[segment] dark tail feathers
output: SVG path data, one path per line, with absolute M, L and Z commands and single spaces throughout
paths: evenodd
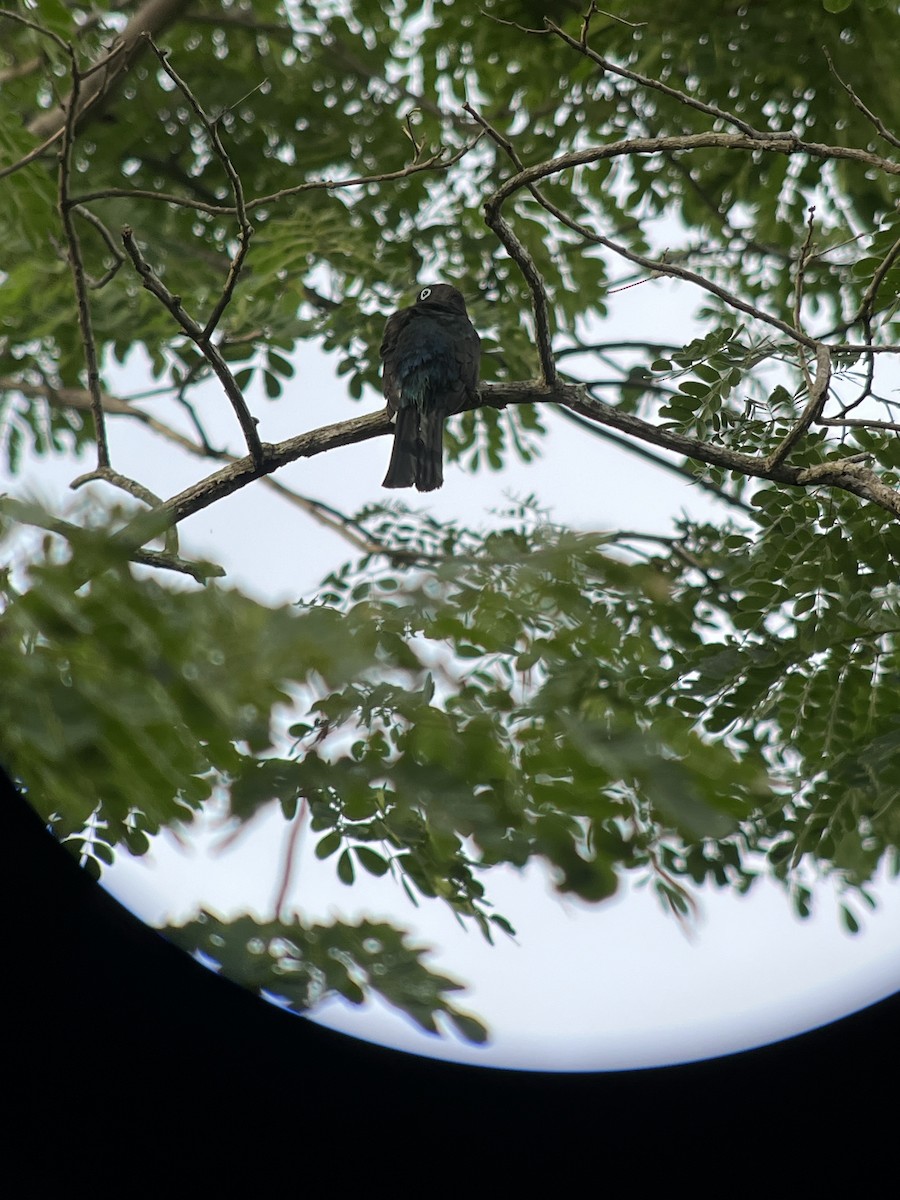
M 397 411 L 393 447 L 390 462 L 383 484 L 384 488 L 401 488 L 415 486 L 418 491 L 436 490 L 442 486 L 443 430 L 444 413 L 423 413 L 413 407 L 404 407 Z

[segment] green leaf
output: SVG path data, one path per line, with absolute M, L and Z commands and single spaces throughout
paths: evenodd
M 316 843 L 315 852 L 315 856 L 321 860 L 329 857 L 339 849 L 343 841 L 343 835 L 341 831 L 337 830 L 333 831 L 325 835 Z
M 369 873 L 378 877 L 383 876 L 389 869 L 389 862 L 376 852 L 366 846 L 354 846 L 354 852 L 361 866 Z
M 349 849 L 345 849 L 338 860 L 337 871 L 339 879 L 345 884 L 349 886 L 354 882 L 355 874 L 353 863 Z

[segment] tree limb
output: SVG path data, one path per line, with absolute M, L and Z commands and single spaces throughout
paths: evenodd
M 87 381 L 94 423 L 98 468 L 108 468 L 110 464 L 109 452 L 100 387 L 99 359 L 93 331 L 86 276 L 79 238 L 73 219 L 73 205 L 69 196 L 69 187 L 76 112 L 78 108 L 81 83 L 72 46 L 67 46 L 71 67 L 72 88 L 59 157 L 58 182 L 58 209 L 66 240 L 68 258 L 72 274 L 81 336 L 87 371 Z
M 828 485 L 852 492 L 900 518 L 900 492 L 883 483 L 876 473 L 859 465 L 859 456 L 828 461 L 802 469 L 782 462 L 769 465 L 766 457 L 750 455 L 656 426 L 590 397 L 583 385 L 558 382 L 553 386 L 528 381 L 483 385 L 469 407 L 489 406 L 501 409 L 511 404 L 555 403 L 568 408 L 592 421 L 690 458 L 751 477 L 801 487 Z M 165 529 L 290 462 L 393 433 L 392 419 L 386 409 L 291 437 L 277 444 L 264 444 L 261 464 L 248 455 L 175 495 L 152 512 L 139 516 L 113 537 L 115 542 L 127 549 L 138 548 Z
M 197 116 L 206 131 L 213 149 L 220 161 L 231 186 L 240 233 L 237 251 L 231 261 L 227 278 L 220 297 L 202 332 L 203 342 L 209 341 L 234 293 L 249 247 L 253 229 L 247 216 L 241 180 L 222 143 L 216 122 L 212 122 L 186 83 L 174 70 L 168 60 L 168 53 L 160 50 L 152 39 L 147 35 L 149 43 L 165 72 L 182 93 Z
M 73 93 L 58 107 L 41 113 L 28 124 L 29 131 L 40 138 L 51 138 L 59 135 L 74 100 L 72 115 L 73 130 L 80 128 L 87 116 L 95 110 L 98 104 L 113 88 L 146 47 L 145 35 L 158 35 L 188 8 L 190 0 L 146 0 L 128 22 L 120 37 L 116 38 L 112 50 L 90 68 L 81 72 L 83 78 L 90 76 L 90 82 L 80 89 L 76 98 Z
M 251 415 L 232 373 L 217 347 L 211 342 L 204 329 L 184 310 L 180 298 L 169 291 L 143 257 L 136 243 L 132 229 L 126 226 L 122 234 L 124 246 L 145 288 L 155 296 L 172 315 L 180 327 L 197 346 L 219 378 L 237 416 L 253 460 L 259 467 L 263 463 L 263 454 L 255 419 Z

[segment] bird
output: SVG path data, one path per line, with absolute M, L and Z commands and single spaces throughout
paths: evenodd
M 414 487 L 421 492 L 436 490 L 443 484 L 443 427 L 446 416 L 461 411 L 477 391 L 480 360 L 480 339 L 468 315 L 463 294 L 451 284 L 438 283 L 420 288 L 413 305 L 393 313 L 386 322 L 381 348 L 383 392 L 390 413 L 395 416 L 394 442 L 390 462 L 382 485 L 386 488 Z

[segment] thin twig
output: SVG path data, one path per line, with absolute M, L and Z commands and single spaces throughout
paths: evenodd
M 574 232 L 578 233 L 587 241 L 602 246 L 656 276 L 669 276 L 694 284 L 723 300 L 729 307 L 744 312 L 773 327 L 807 348 L 815 349 L 815 340 L 790 324 L 750 303 L 734 293 L 694 271 L 679 266 L 665 258 L 653 259 L 633 251 L 619 243 L 592 230 L 587 226 L 571 217 L 549 200 L 530 182 L 522 182 L 545 210 Z M 486 203 L 498 206 L 514 191 L 509 185 L 514 181 L 507 181 Z M 519 178 L 533 174 L 533 168 L 520 174 Z
M 797 265 L 793 314 L 794 327 L 798 330 L 802 329 L 801 313 L 804 289 L 806 265 L 812 255 L 815 207 L 811 206 L 808 211 L 807 231 L 805 239 L 798 258 Z
M 69 196 L 69 184 L 76 114 L 80 92 L 80 80 L 73 47 L 67 46 L 71 70 L 72 88 L 59 156 L 58 183 L 58 208 L 66 239 L 68 257 L 73 279 L 80 328 L 87 370 L 87 385 L 90 393 L 99 468 L 108 468 L 110 463 L 100 384 L 99 361 L 93 330 L 86 275 L 78 235 L 73 218 L 73 205 Z
M 816 350 L 816 360 L 817 366 L 815 379 L 811 381 L 809 388 L 809 399 L 799 419 L 766 459 L 766 465 L 769 471 L 784 461 L 797 443 L 808 430 L 810 426 L 820 415 L 826 399 L 831 371 L 831 357 L 827 346 L 819 343 Z
M 862 389 L 856 397 L 842 408 L 842 414 L 845 415 L 863 403 L 872 393 L 875 365 L 872 324 L 871 317 L 867 315 L 862 319 L 863 332 L 869 352 L 865 355 L 866 371 Z
M 158 569 L 169 570 L 188 575 L 203 585 L 211 578 L 223 578 L 227 572 L 220 565 L 215 563 L 188 560 L 159 551 L 139 550 L 131 556 L 131 560 L 138 564 Z
M 70 542 L 84 540 L 87 531 L 82 527 L 47 513 L 35 504 L 22 501 L 10 496 L 1 496 L 0 509 L 20 524 L 40 528 L 64 538 Z M 168 553 L 137 548 L 127 556 L 129 560 L 138 564 L 190 575 L 198 582 L 205 583 L 209 578 L 222 576 L 226 573 L 218 564 L 190 561 Z
M 900 255 L 900 238 L 897 238 L 875 272 L 863 297 L 856 315 L 851 324 L 863 321 L 874 316 L 874 306 L 877 294 L 886 276 Z
M 87 221 L 100 235 L 114 259 L 114 264 L 99 279 L 90 281 L 91 290 L 99 290 L 112 280 L 126 260 L 117 245 L 111 232 L 99 218 L 89 210 L 75 204 L 72 209 L 77 215 Z
M 572 37 L 553 22 L 545 17 L 545 26 L 568 45 L 596 63 L 603 70 L 674 99 L 679 103 L 722 121 L 736 128 L 751 138 L 770 137 L 769 133 L 758 130 L 732 113 L 697 99 L 656 79 L 642 75 L 601 56 L 587 45 L 587 29 L 583 26 L 581 40 Z
M 858 323 L 862 325 L 863 335 L 870 352 L 866 357 L 867 368 L 863 388 L 857 397 L 842 409 L 843 416 L 857 407 L 872 393 L 875 362 L 873 353 L 873 329 L 874 311 L 877 295 L 888 273 L 900 255 L 900 237 L 893 245 L 874 273 L 861 301 L 859 308 L 850 325 Z
M 168 62 L 168 53 L 161 50 L 149 35 L 145 35 L 162 68 L 181 92 L 205 129 L 213 149 L 222 165 L 230 184 L 235 204 L 235 211 L 240 229 L 238 248 L 230 263 L 228 274 L 222 293 L 202 332 L 203 341 L 208 342 L 233 296 L 249 247 L 254 230 L 247 217 L 242 184 L 238 173 L 225 149 L 220 136 L 217 122 L 211 121 L 187 84 Z
M 501 213 L 499 205 L 492 206 L 490 200 L 484 204 L 485 222 L 502 242 L 521 272 L 531 292 L 534 321 L 535 340 L 543 381 L 552 386 L 558 377 L 550 330 L 549 305 L 544 282 L 533 259 Z M 463 107 L 483 129 L 512 159 L 519 170 L 523 169 L 522 164 L 510 142 L 467 102 Z
M 614 13 L 601 9 L 591 0 L 589 7 L 583 18 L 581 33 L 582 44 L 586 44 L 590 29 L 590 22 L 593 15 L 601 15 L 616 23 L 621 24 L 632 29 L 645 28 L 649 22 L 632 22 Z
M 824 426 L 853 427 L 880 429 L 895 431 L 900 431 L 900 423 L 896 422 L 862 418 L 833 418 L 817 417 L 816 423 Z
M 257 469 L 262 466 L 264 455 L 255 420 L 251 415 L 231 371 L 218 349 L 205 334 L 203 328 L 185 311 L 180 298 L 169 291 L 143 257 L 136 243 L 132 229 L 126 226 L 123 230 L 123 244 L 145 288 L 155 296 L 172 315 L 180 327 L 197 346 L 219 378 L 237 416 L 253 461 Z
M 301 801 L 298 811 L 288 832 L 286 849 L 281 881 L 274 908 L 276 919 L 287 921 L 289 916 L 285 909 L 290 887 L 294 864 L 300 837 L 308 810 L 308 803 L 305 796 Z
M 75 127 L 79 127 L 87 116 L 96 112 L 100 101 L 105 97 L 145 47 L 144 33 L 158 34 L 175 20 L 188 6 L 190 0 L 146 0 L 135 12 L 111 49 L 81 73 L 82 79 L 90 78 L 89 85 L 79 89 L 79 97 L 73 110 L 71 94 L 59 107 L 40 113 L 29 124 L 29 130 L 38 137 L 45 137 L 57 133 L 70 110 Z M 50 36 L 49 31 L 40 29 Z
M 63 136 L 64 127 L 53 134 L 14 163 L 0 170 L 0 179 L 4 178 L 23 168 L 41 156 Z
M 807 232 L 797 260 L 793 314 L 794 327 L 802 331 L 802 307 L 805 279 L 806 264 L 812 252 L 813 240 L 815 207 L 811 206 L 808 211 Z M 797 354 L 800 370 L 805 381 L 807 391 L 811 398 L 809 404 L 813 403 L 812 398 L 814 394 L 819 396 L 819 403 L 811 411 L 821 413 L 824 404 L 825 394 L 819 393 L 813 382 L 807 363 L 803 347 L 797 347 Z M 773 452 L 773 461 L 777 461 L 786 456 L 797 439 L 789 442 L 788 438 L 792 437 L 793 430 Z M 808 429 L 810 421 L 807 421 L 805 429 Z M 805 411 L 801 420 L 807 415 Z
M 754 511 L 751 506 L 738 497 L 682 464 L 670 461 L 642 445 L 629 440 L 621 435 L 591 421 L 564 407 L 559 407 L 558 411 L 562 417 L 591 434 L 620 447 L 655 466 L 679 477 L 714 495 L 719 499 L 732 506 L 747 512 Z
M 614 350 L 643 350 L 657 354 L 666 354 L 680 351 L 682 347 L 673 343 L 666 343 L 655 341 L 631 340 L 615 340 L 606 342 L 592 343 L 581 343 L 575 346 L 555 350 L 555 357 L 559 359 L 575 355 L 599 353 Z
M 160 498 L 139 482 L 107 467 L 100 467 L 78 477 L 71 482 L 70 488 L 76 490 L 89 482 L 98 481 L 105 482 L 124 491 L 133 497 L 140 500 L 151 509 L 158 507 L 163 502 Z M 165 553 L 169 556 L 177 556 L 179 548 L 177 530 L 173 528 L 165 532 Z
M 0 8 L 0 17 L 20 24 L 29 28 L 33 31 L 49 38 L 67 55 L 72 54 L 72 48 L 68 42 L 54 31 L 20 14 L 5 8 Z
M 900 139 L 888 129 L 884 124 L 861 100 L 850 85 L 843 80 L 837 71 L 827 48 L 823 46 L 822 49 L 830 70 L 834 77 L 847 94 L 853 104 L 871 123 L 882 137 L 885 140 L 895 147 L 900 148 Z
M 318 180 L 292 186 L 267 195 L 245 201 L 245 208 L 248 212 L 306 192 L 319 190 L 334 191 L 377 183 L 392 182 L 422 172 L 433 170 L 443 171 L 454 165 L 482 139 L 480 134 L 448 157 L 444 147 L 425 160 L 412 163 L 398 170 L 369 176 L 357 176 L 344 180 Z M 173 194 L 142 189 L 106 188 L 76 196 L 73 202 L 81 204 L 96 200 L 122 198 L 132 200 L 144 199 L 200 211 L 212 215 L 236 216 L 235 206 L 215 205 Z
M 503 19 L 492 14 L 483 9 L 479 9 L 480 14 L 485 17 L 500 25 L 517 29 L 521 32 L 533 35 L 546 36 L 550 31 L 545 28 L 536 28 L 526 27 L 512 20 L 507 19 Z

